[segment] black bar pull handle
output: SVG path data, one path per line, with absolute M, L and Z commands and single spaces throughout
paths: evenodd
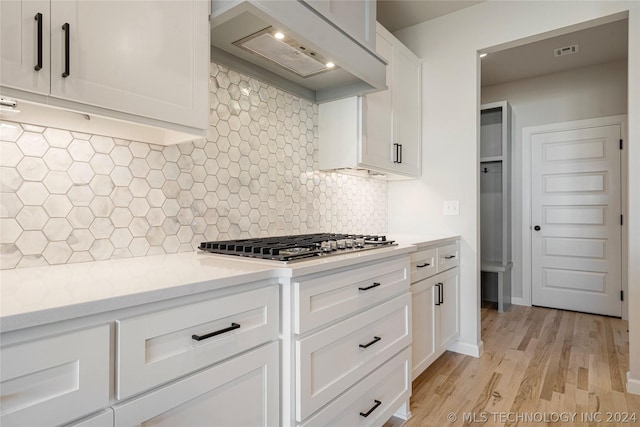
M 236 323 L 232 323 L 231 326 L 220 330 L 216 331 L 203 335 L 195 335 L 197 334 L 192 335 L 192 339 L 197 341 L 201 341 L 212 337 L 218 335 L 237 329 L 241 327 L 241 325 Z
M 423 264 L 415 266 L 418 268 L 423 268 L 431 265 L 429 264 L 431 263 L 425 263 Z
M 398 143 L 394 143 L 393 146 L 394 150 L 393 157 L 393 163 L 399 163 L 399 145 Z
M 371 286 L 365 287 L 361 287 L 357 288 L 361 291 L 364 291 L 369 290 L 376 287 L 381 286 L 381 283 L 377 282 L 374 282 Z
M 42 13 L 37 12 L 34 18 L 37 23 L 37 62 L 33 69 L 36 71 L 42 70 L 42 66 L 43 60 L 42 61 L 43 52 L 43 23 L 42 19 L 43 17 Z
M 378 400 L 374 400 L 374 404 L 366 413 L 360 412 L 360 416 L 367 418 L 365 417 L 367 417 L 380 406 L 382 402 Z
M 435 286 L 437 290 L 437 293 L 435 305 L 437 306 L 441 305 L 440 300 L 440 283 L 436 283 Z
M 359 347 L 362 348 L 367 348 L 372 345 L 376 343 L 381 340 L 381 338 L 376 336 L 374 336 L 374 339 L 370 342 L 366 344 L 359 344 Z
M 399 148 L 399 150 L 398 163 L 402 163 L 402 144 L 398 144 Z
M 457 257 L 454 255 L 447 255 L 443 258 L 448 259 L 452 259 Z
M 67 78 L 70 74 L 70 27 L 69 23 L 63 24 L 62 29 L 65 33 L 65 37 L 64 46 L 65 50 L 64 57 L 64 64 L 65 62 L 64 71 L 62 74 L 62 78 Z
M 439 291 L 440 289 L 439 296 L 439 302 L 441 306 L 444 302 L 444 291 L 443 289 L 444 285 L 443 283 L 439 283 Z

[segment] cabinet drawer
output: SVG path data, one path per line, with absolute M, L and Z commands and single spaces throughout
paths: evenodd
M 408 400 L 411 394 L 411 385 L 409 364 L 410 348 L 406 348 L 381 366 L 355 386 L 325 407 L 300 426 L 304 427 L 319 426 L 381 426 L 390 418 L 404 401 Z M 366 417 L 362 414 L 367 414 L 375 405 L 374 409 Z
M 113 427 L 114 423 L 114 416 L 113 411 L 110 407 L 96 415 L 91 416 L 82 420 L 66 426 L 64 427 Z
M 411 254 L 411 283 L 413 283 L 428 277 L 436 273 L 437 269 L 436 261 L 437 259 L 437 250 L 433 248 L 431 249 L 421 250 Z
M 279 293 L 277 285 L 209 300 L 128 319 L 117 321 L 116 398 L 121 399 L 171 380 L 264 343 L 278 338 Z M 195 336 L 204 338 L 198 341 Z
M 401 296 L 325 329 L 296 342 L 296 415 L 298 423 L 303 420 L 375 369 L 382 363 L 411 343 L 410 305 L 411 301 L 409 292 Z
M 98 327 L 2 348 L 0 367 L 0 390 L 2 406 L 0 425 L 7 426 L 42 426 L 59 425 L 84 416 L 108 406 L 109 402 L 110 354 L 110 329 L 108 324 Z
M 299 335 L 329 322 L 345 317 L 357 311 L 376 305 L 381 301 L 406 291 L 409 287 L 409 265 L 408 256 L 400 259 L 384 262 L 371 266 L 358 268 L 350 271 L 327 275 L 294 283 L 295 313 L 295 321 L 294 330 Z
M 155 390 L 121 404 L 114 406 L 116 427 L 148 426 L 165 427 L 190 426 L 279 426 L 279 358 L 278 343 L 273 342 L 267 345 L 246 353 Z
M 438 248 L 438 272 L 441 272 L 451 268 L 459 265 L 459 248 L 457 243 L 444 246 Z

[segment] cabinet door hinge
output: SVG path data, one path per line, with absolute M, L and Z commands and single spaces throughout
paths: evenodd
M 620 293 L 620 300 L 623 301 L 624 301 L 624 291 L 621 290 Z
M 621 151 L 623 148 L 623 139 L 620 139 L 619 142 L 619 147 Z

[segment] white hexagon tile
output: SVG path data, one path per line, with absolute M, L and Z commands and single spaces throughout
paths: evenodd
M 317 171 L 317 105 L 218 65 L 211 64 L 211 94 L 210 131 L 206 142 L 161 146 L 6 121 L 0 123 L 0 268 L 6 269 L 196 250 L 200 242 L 209 240 L 318 232 L 385 233 L 387 223 L 386 201 L 387 187 L 385 181 Z

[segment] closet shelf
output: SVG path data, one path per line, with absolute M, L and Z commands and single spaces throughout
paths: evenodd
M 510 192 L 511 172 L 510 160 L 511 146 L 511 108 L 506 100 L 481 106 L 480 117 L 480 232 L 481 281 L 482 291 L 488 298 L 494 299 L 497 291 L 498 312 L 503 312 L 511 305 L 511 275 L 512 271 L 511 236 L 511 196 Z
M 481 163 L 490 162 L 499 162 L 503 161 L 503 157 L 501 156 L 492 156 L 490 157 L 481 157 L 480 160 Z

